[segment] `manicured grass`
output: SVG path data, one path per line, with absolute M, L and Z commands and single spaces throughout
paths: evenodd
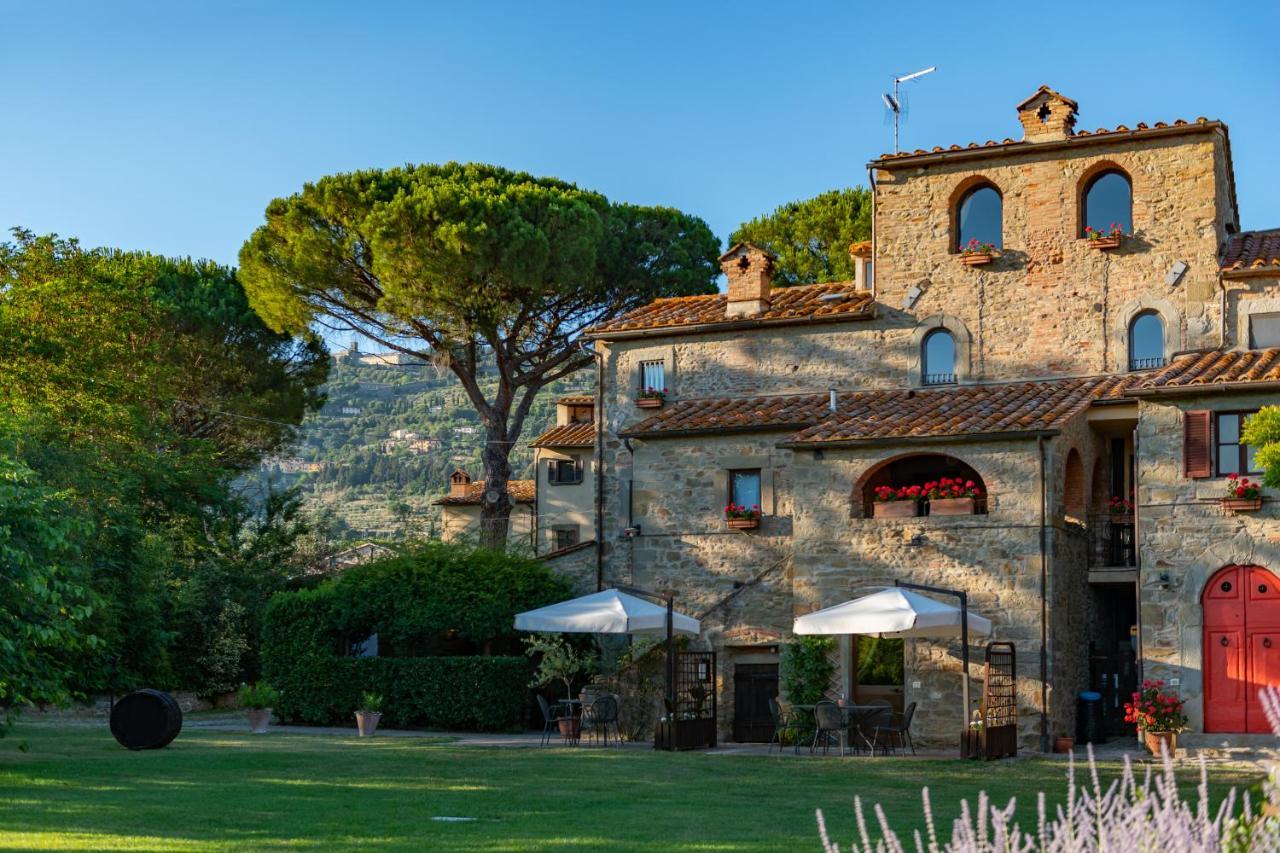
M 1034 822 L 1035 791 L 1043 789 L 1055 800 L 1065 791 L 1065 763 L 1037 758 L 991 763 L 899 759 L 775 758 L 736 755 L 662 754 L 637 750 L 502 749 L 459 746 L 426 739 L 271 734 L 256 736 L 188 729 L 165 751 L 130 753 L 118 747 L 103 727 L 24 723 L 0 742 L 0 849 L 157 850 L 320 849 L 502 851 L 670 850 L 749 851 L 816 848 L 815 807 L 824 808 L 830 828 L 843 843 L 853 838 L 853 796 L 881 803 L 901 835 L 922 824 L 919 787 L 930 785 L 935 812 L 948 830 L 962 798 L 974 798 L 983 787 L 1001 804 L 1017 794 L 1023 821 Z M 1218 773 L 1212 778 L 1216 793 L 1257 782 L 1257 776 Z M 474 822 L 439 822 L 436 816 L 477 818 Z

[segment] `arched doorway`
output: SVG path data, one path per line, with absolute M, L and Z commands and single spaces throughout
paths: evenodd
M 1270 728 L 1258 698 L 1259 689 L 1266 686 L 1280 686 L 1280 578 L 1262 567 L 1233 565 L 1223 568 L 1210 579 L 1202 595 L 1205 732 L 1269 733 Z

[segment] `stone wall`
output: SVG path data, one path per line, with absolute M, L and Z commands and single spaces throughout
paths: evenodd
M 579 542 L 594 539 L 594 524 L 595 460 L 590 448 L 560 450 L 541 448 L 536 451 L 535 467 L 537 506 L 537 551 L 541 554 L 555 549 L 555 527 L 560 526 L 572 526 L 578 528 Z M 551 484 L 548 469 L 549 460 L 574 459 L 581 464 L 582 481 L 575 484 Z

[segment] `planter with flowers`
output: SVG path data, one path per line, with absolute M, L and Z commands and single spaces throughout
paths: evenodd
M 959 247 L 960 257 L 961 262 L 970 266 L 977 266 L 989 264 L 996 256 L 997 250 L 993 243 L 979 241 L 976 237 Z
M 641 408 L 652 409 L 660 408 L 665 402 L 666 388 L 659 389 L 648 387 L 641 390 L 637 396 L 635 403 L 637 407 Z
M 1122 244 L 1123 239 L 1126 235 L 1122 226 L 1118 223 L 1112 223 L 1108 230 L 1094 229 L 1090 227 L 1085 227 L 1085 237 L 1090 248 L 1102 250 L 1107 250 L 1117 248 Z
M 873 507 L 873 518 L 906 518 L 915 517 L 918 513 L 919 501 L 922 494 L 922 488 L 917 485 L 913 486 L 895 487 L 886 485 L 874 488 L 875 500 Z
M 749 508 L 743 505 L 727 504 L 724 510 L 727 528 L 740 530 L 753 529 L 758 527 L 761 515 L 759 505 L 753 505 Z
M 1226 495 L 1221 502 L 1226 510 L 1233 512 L 1247 512 L 1260 510 L 1262 503 L 1262 493 L 1260 484 L 1232 473 L 1228 478 Z
M 374 737 L 382 715 L 383 698 L 381 694 L 366 691 L 362 696 L 360 704 L 355 713 L 359 737 Z
M 1142 734 L 1147 749 L 1155 756 L 1160 756 L 1162 751 L 1172 756 L 1177 747 L 1177 734 L 1186 729 L 1188 722 L 1181 697 L 1163 690 L 1164 682 L 1160 680 L 1144 680 L 1141 690 L 1132 694 L 1132 702 L 1125 703 L 1125 722 L 1137 725 Z
M 246 710 L 252 733 L 257 734 L 267 733 L 274 705 L 279 700 L 279 691 L 266 682 L 260 681 L 253 684 L 242 684 L 239 693 L 239 705 Z
M 939 516 L 971 515 L 975 513 L 976 499 L 982 497 L 981 491 L 972 480 L 944 477 L 924 485 L 924 495 L 929 503 L 929 516 Z
M 1107 506 L 1107 511 L 1109 522 L 1120 524 L 1133 522 L 1133 506 L 1131 502 L 1119 496 L 1113 496 L 1110 500 Z

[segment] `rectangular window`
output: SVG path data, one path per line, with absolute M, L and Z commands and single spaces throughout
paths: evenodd
M 1249 316 L 1250 346 L 1254 349 L 1280 347 L 1280 313 L 1256 313 Z
M 664 363 L 661 359 L 652 361 L 641 361 L 640 366 L 640 391 L 649 390 L 665 391 L 666 386 L 665 379 Z
M 565 525 L 561 526 L 556 526 L 552 528 L 555 550 L 566 548 L 579 544 L 579 528 L 575 525 Z
M 548 460 L 548 483 L 554 485 L 577 484 L 582 481 L 582 471 L 580 461 L 572 457 L 571 459 L 554 459 Z
M 1244 426 L 1253 412 L 1223 412 L 1216 415 L 1216 434 L 1215 438 L 1217 470 L 1218 476 L 1226 476 L 1230 474 L 1258 474 L 1255 461 L 1256 449 L 1242 443 L 1241 438 Z
M 729 470 L 729 503 L 750 509 L 754 508 L 761 509 L 761 469 Z

